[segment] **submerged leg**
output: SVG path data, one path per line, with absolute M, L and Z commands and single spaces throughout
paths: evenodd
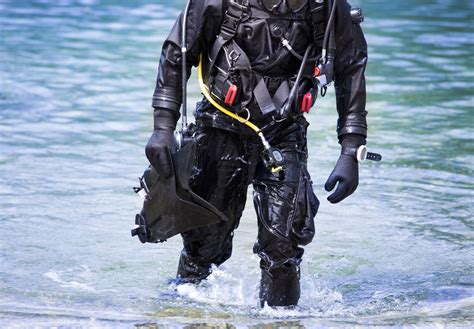
M 254 202 L 258 218 L 258 237 L 253 250 L 261 259 L 260 265 L 262 272 L 259 297 L 262 307 L 266 304 L 270 306 L 291 306 L 297 304 L 300 296 L 300 278 L 299 267 L 304 251 L 300 246 L 310 243 L 314 235 L 314 223 L 313 219 L 319 206 L 319 202 L 313 192 L 311 179 L 306 167 L 306 150 L 305 125 L 294 123 L 293 125 L 280 132 L 273 145 L 281 149 L 285 160 L 284 171 L 276 174 L 259 164 L 257 168 L 254 184 Z

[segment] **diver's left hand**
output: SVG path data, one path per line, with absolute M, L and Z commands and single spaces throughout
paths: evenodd
M 338 160 L 334 169 L 330 175 L 325 185 L 325 190 L 329 192 L 329 191 L 333 190 L 337 183 L 338 183 L 336 190 L 326 199 L 332 203 L 337 203 L 341 201 L 353 193 L 357 189 L 359 180 L 358 163 L 354 157 L 346 155 L 341 154 Z

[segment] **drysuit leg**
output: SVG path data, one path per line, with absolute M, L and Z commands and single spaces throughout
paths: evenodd
M 177 275 L 179 281 L 196 283 L 210 275 L 212 264 L 219 266 L 231 256 L 233 232 L 237 227 L 245 205 L 248 185 L 253 177 L 258 157 L 258 149 L 254 137 L 246 137 L 239 134 L 214 128 L 202 127 L 197 136 L 198 140 L 196 158 L 190 185 L 194 191 L 224 213 L 230 220 L 226 222 L 222 221 L 216 224 L 188 231 L 182 234 L 184 248 L 181 253 Z
M 302 123 L 296 123 L 279 132 L 277 137 L 273 139 L 273 145 L 281 149 L 285 160 L 283 172 L 274 174 L 262 165 L 257 166 L 254 183 L 254 202 L 258 219 L 258 237 L 253 250 L 261 259 L 260 265 L 262 272 L 259 297 L 262 307 L 265 303 L 271 306 L 289 306 L 297 304 L 300 296 L 300 278 L 299 267 L 304 251 L 300 246 L 310 243 L 314 236 L 314 217 L 319 206 L 319 202 L 313 192 L 311 179 L 306 167 L 306 125 Z

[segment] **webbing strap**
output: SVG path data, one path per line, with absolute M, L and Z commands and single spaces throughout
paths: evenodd
M 221 26 L 220 32 L 215 41 L 210 52 L 209 51 L 210 59 L 210 65 L 208 71 L 209 76 L 217 58 L 223 46 L 229 41 L 233 39 L 236 33 L 242 19 L 244 15 L 248 8 L 248 0 L 229 0 L 229 6 L 225 14 L 223 22 Z
M 270 95 L 265 83 L 264 79 L 260 77 L 260 79 L 257 85 L 254 89 L 254 96 L 260 108 L 261 112 L 265 115 L 275 111 L 277 109 L 276 108 Z
M 274 105 L 277 109 L 281 109 L 283 105 L 287 100 L 289 96 L 290 92 L 290 90 L 288 80 L 284 80 L 280 85 L 275 93 L 273 97 L 273 101 Z
M 290 91 L 288 80 L 283 80 L 280 84 L 273 97 L 273 99 L 271 96 L 266 85 L 264 77 L 259 77 L 259 81 L 253 92 L 258 105 L 263 115 L 266 115 L 275 111 L 280 110 L 289 97 Z

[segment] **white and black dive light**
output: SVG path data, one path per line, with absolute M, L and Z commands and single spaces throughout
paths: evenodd
M 365 160 L 380 161 L 382 160 L 382 155 L 377 153 L 369 152 L 366 146 L 364 145 L 362 145 L 358 147 L 356 153 L 356 159 L 360 162 L 364 162 Z

